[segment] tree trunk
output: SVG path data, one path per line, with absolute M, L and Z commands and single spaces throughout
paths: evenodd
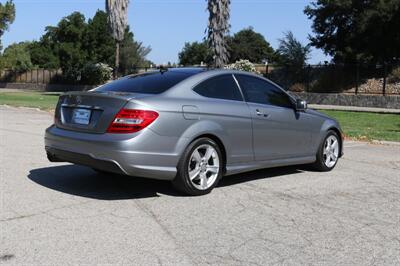
M 116 45 L 115 62 L 114 75 L 114 79 L 117 79 L 118 78 L 119 62 L 120 46 L 120 44 L 117 40 Z
M 207 29 L 207 39 L 208 45 L 212 52 L 213 56 L 214 63 L 214 67 L 219 68 L 223 68 L 228 61 L 229 54 L 227 44 L 227 36 L 229 32 L 230 24 L 229 25 L 230 11 L 230 6 L 231 0 L 208 0 L 208 4 L 209 18 Z

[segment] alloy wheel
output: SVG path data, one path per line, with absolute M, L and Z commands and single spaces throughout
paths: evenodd
M 336 163 L 338 159 L 339 153 L 339 143 L 337 137 L 333 135 L 330 135 L 326 140 L 324 144 L 323 157 L 324 163 L 328 168 L 332 168 Z
M 191 154 L 188 166 L 188 174 L 191 184 L 196 188 L 200 190 L 205 190 L 211 187 L 215 182 L 218 176 L 220 170 L 220 166 L 219 157 L 218 153 L 214 147 L 208 144 L 203 144 L 196 148 Z

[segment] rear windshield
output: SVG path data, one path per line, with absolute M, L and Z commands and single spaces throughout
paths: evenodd
M 125 77 L 112 82 L 106 84 L 96 89 L 95 91 L 102 92 L 110 91 L 123 92 L 141 93 L 152 94 L 158 94 L 164 92 L 178 83 L 183 80 L 195 74 L 195 73 L 175 71 L 156 72 L 151 72 Z

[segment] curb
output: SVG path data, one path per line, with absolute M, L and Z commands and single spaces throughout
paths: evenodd
M 353 139 L 349 138 L 351 139 L 346 139 L 345 138 L 344 143 L 349 144 L 367 144 L 378 145 L 395 146 L 400 146 L 400 142 L 394 141 L 375 140 L 361 140 Z
M 371 143 L 376 144 L 384 145 L 393 146 L 399 146 L 400 148 L 400 142 L 390 141 L 384 141 L 376 140 L 372 140 Z
M 16 109 L 29 110 L 35 111 L 43 113 L 46 113 L 52 115 L 54 114 L 54 110 L 43 110 L 39 108 L 33 107 L 19 106 L 15 106 L 4 104 L 0 104 L 0 107 L 12 109 Z
M 313 104 L 309 104 L 308 106 L 313 109 L 324 110 L 344 111 L 361 112 L 381 113 L 384 114 L 400 114 L 400 109 L 377 108 L 369 107 L 346 106 L 325 105 Z

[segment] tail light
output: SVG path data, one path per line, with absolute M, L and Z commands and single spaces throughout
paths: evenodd
M 157 112 L 148 110 L 126 109 L 121 109 L 117 114 L 107 130 L 107 133 L 132 133 L 137 132 L 143 129 L 149 125 L 158 118 L 159 114 Z

